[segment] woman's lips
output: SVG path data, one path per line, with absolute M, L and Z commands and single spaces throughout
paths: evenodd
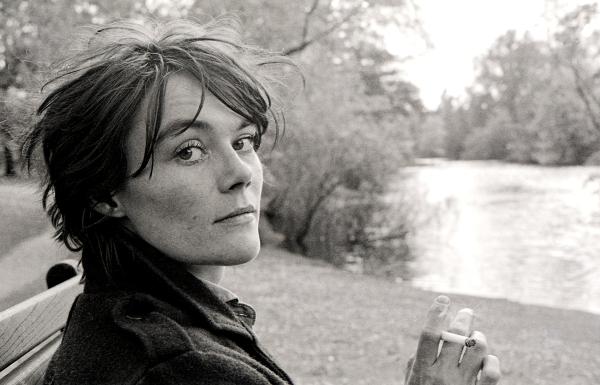
M 215 221 L 215 223 L 222 224 L 242 224 L 249 223 L 255 220 L 255 216 L 253 212 L 250 212 L 246 213 L 240 214 Z
M 251 205 L 243 207 L 234 210 L 228 214 L 217 219 L 213 223 L 245 223 L 254 220 L 255 216 L 256 209 Z

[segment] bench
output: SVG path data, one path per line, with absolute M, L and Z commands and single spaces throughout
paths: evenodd
M 77 262 L 73 260 L 65 260 L 51 267 L 46 276 L 47 290 L 7 309 L 0 313 L 0 385 L 19 385 L 41 384 L 45 370 L 53 353 L 60 344 L 62 331 L 66 323 L 69 311 L 75 298 L 82 291 L 81 278 L 81 272 L 77 266 Z

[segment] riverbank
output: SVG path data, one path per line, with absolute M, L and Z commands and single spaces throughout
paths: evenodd
M 425 291 L 367 276 L 359 276 L 334 268 L 329 265 L 292 254 L 273 246 L 265 247 L 258 259 L 244 266 L 232 268 L 224 283 L 257 309 L 258 316 L 256 330 L 276 356 L 301 384 L 400 384 L 405 362 L 415 350 L 420 326 L 429 305 L 437 293 Z M 583 312 L 520 304 L 504 300 L 480 298 L 472 296 L 451 295 L 454 311 L 465 306 L 476 310 L 475 328 L 484 331 L 488 338 L 492 353 L 500 357 L 504 376 L 502 383 L 514 385 L 549 384 L 596 384 L 600 382 L 600 316 Z
M 414 351 L 420 327 L 430 302 L 438 294 L 368 276 L 361 276 L 337 269 L 325 263 L 305 258 L 272 245 L 266 246 L 254 262 L 228 270 L 224 283 L 245 301 L 254 305 L 258 313 L 256 329 L 264 344 L 293 376 L 299 385 L 358 384 L 372 385 L 401 384 L 405 362 Z M 454 310 L 467 306 L 476 310 L 476 328 L 486 333 L 493 354 L 499 355 L 504 375 L 502 383 L 514 385 L 537 384 L 576 385 L 600 383 L 600 315 L 513 303 L 508 301 L 467 296 L 451 295 Z M 17 284 L 46 269 L 60 255 L 47 234 L 30 238 L 24 236 L 24 242 L 16 245 L 0 259 L 0 282 L 3 295 Z M 3 215 L 1 229 L 3 242 L 15 241 L 16 234 L 30 234 L 43 220 L 36 216 L 20 214 L 35 213 L 35 199 L 24 190 L 19 190 L 18 199 L 0 201 Z M 20 209 L 5 209 L 7 202 L 19 205 Z M 26 229 L 16 233 L 13 228 Z

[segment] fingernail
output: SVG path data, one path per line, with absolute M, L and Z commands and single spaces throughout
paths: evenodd
M 445 317 L 448 311 L 450 303 L 450 299 L 446 296 L 441 295 L 436 298 L 431 306 L 431 310 L 438 314 L 438 317 L 442 318 Z
M 468 308 L 464 308 L 458 311 L 461 313 L 465 313 L 471 316 L 475 315 L 474 314 L 474 311 L 472 309 Z

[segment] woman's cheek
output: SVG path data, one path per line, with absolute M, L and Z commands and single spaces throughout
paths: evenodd
M 154 177 L 139 185 L 133 187 L 126 196 L 130 208 L 129 211 L 139 211 L 136 213 L 131 213 L 130 218 L 140 216 L 140 219 L 147 218 L 161 221 L 166 219 L 173 220 L 181 220 L 188 217 L 193 218 L 197 220 L 200 216 L 199 210 L 203 207 L 210 207 L 205 201 L 207 196 L 197 183 L 183 183 L 173 178 L 169 178 L 161 183 Z

